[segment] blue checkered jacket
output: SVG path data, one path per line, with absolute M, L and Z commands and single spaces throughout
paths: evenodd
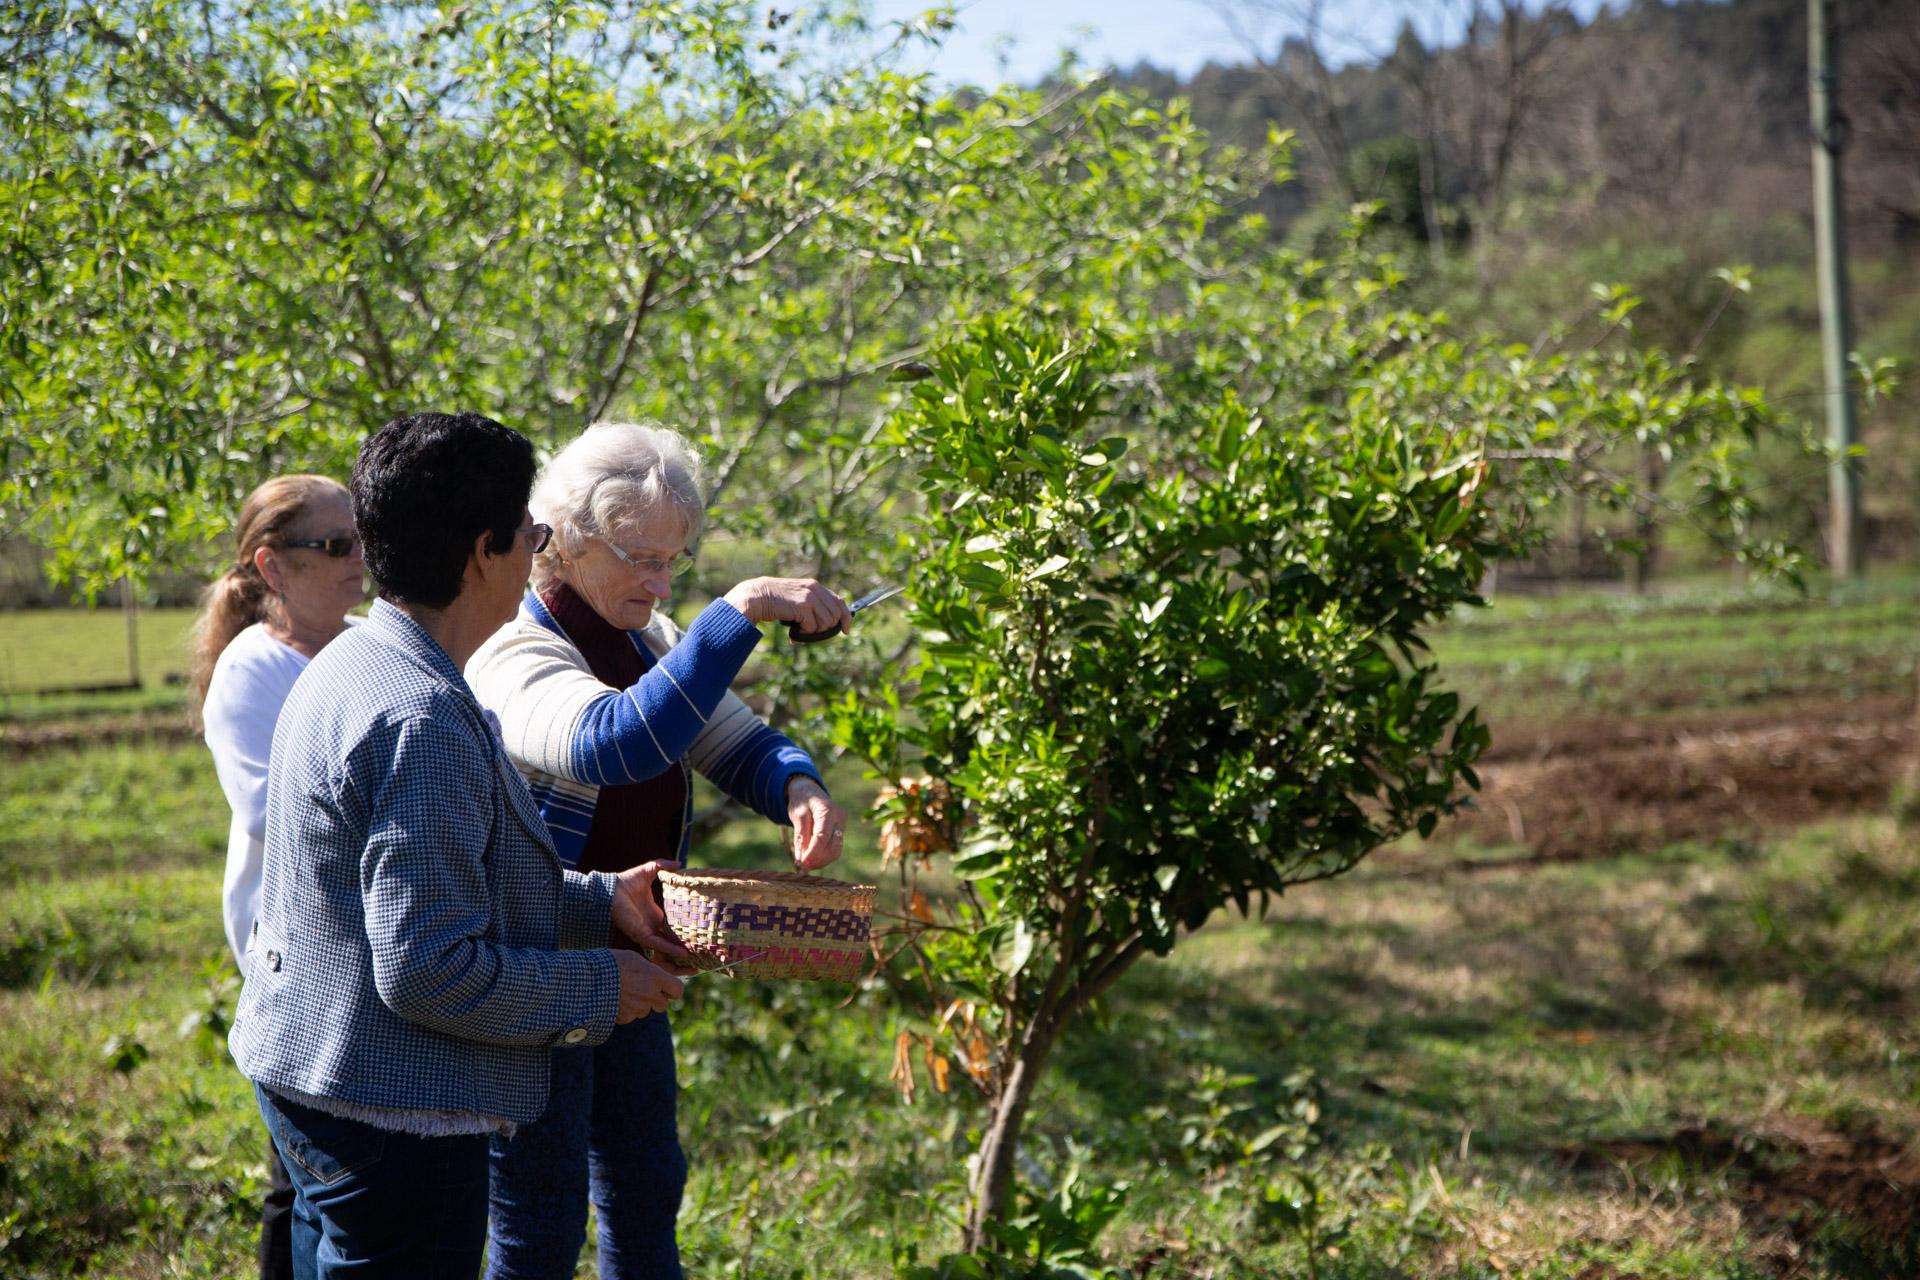
M 618 966 L 607 945 L 614 878 L 564 870 L 532 799 L 457 668 L 434 640 L 400 610 L 378 601 L 367 622 L 332 641 L 298 679 L 279 717 L 269 768 L 264 876 L 244 986 L 228 1043 L 243 1073 L 267 1087 L 378 1108 L 471 1113 L 525 1122 L 540 1116 L 547 1100 L 551 1044 L 600 1044 L 612 1033 L 619 995 Z

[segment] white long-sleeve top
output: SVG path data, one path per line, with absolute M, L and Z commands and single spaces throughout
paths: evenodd
M 272 636 L 262 625 L 254 624 L 235 637 L 217 661 L 203 706 L 205 740 L 213 755 L 217 774 L 232 812 L 222 892 L 222 909 L 227 940 L 244 975 L 247 943 L 260 900 L 264 848 L 268 767 L 274 731 L 283 703 L 310 659 Z

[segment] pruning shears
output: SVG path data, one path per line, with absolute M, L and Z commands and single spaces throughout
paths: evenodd
M 849 605 L 850 612 L 857 614 L 864 609 L 898 595 L 904 590 L 903 586 L 896 585 L 879 588 Z M 800 632 L 798 622 L 788 624 L 790 642 L 797 644 L 818 642 L 840 634 L 838 627 L 812 632 Z

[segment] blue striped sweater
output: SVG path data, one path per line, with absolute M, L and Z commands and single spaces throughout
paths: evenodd
M 584 847 L 602 786 L 638 782 L 656 776 L 682 758 L 730 796 L 775 822 L 788 824 L 784 793 L 792 775 L 820 776 L 806 753 L 754 715 L 729 687 L 760 638 L 759 629 L 723 599 L 710 604 L 683 634 L 659 611 L 647 628 L 629 633 L 647 669 L 635 685 L 620 691 L 601 683 L 536 594 L 528 593 L 516 618 L 487 641 L 468 662 L 465 675 L 478 700 L 498 717 L 505 747 L 527 780 L 563 863 L 574 868 Z M 691 797 L 689 791 L 680 852 L 683 861 L 691 842 Z

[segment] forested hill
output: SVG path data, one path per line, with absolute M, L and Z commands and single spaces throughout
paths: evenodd
M 1706 371 L 1763 388 L 1776 408 L 1819 431 L 1818 313 L 1813 279 L 1806 0 L 1644 0 L 1583 22 L 1560 5 L 1501 0 L 1450 0 L 1457 40 L 1430 48 L 1408 27 L 1393 46 L 1330 66 L 1342 43 L 1330 27 L 1282 41 L 1261 34 L 1315 7 L 1286 0 L 1215 0 L 1215 11 L 1242 34 L 1248 57 L 1237 66 L 1210 65 L 1185 81 L 1144 64 L 1115 77 L 1155 99 L 1187 98 L 1196 121 L 1218 140 L 1253 145 L 1275 126 L 1295 132 L 1294 179 L 1266 189 L 1254 203 L 1289 246 L 1327 253 L 1356 202 L 1379 201 L 1368 242 L 1397 254 L 1423 304 L 1479 330 L 1531 345 L 1592 322 L 1594 290 L 1628 289 L 1638 297 L 1629 340 L 1694 358 Z M 1844 0 L 1838 7 L 1841 100 L 1850 127 L 1843 163 L 1858 353 L 1910 369 L 1920 344 L 1920 0 Z M 1865 405 L 1869 542 L 1876 559 L 1920 556 L 1920 416 L 1912 391 Z M 1818 546 L 1823 479 L 1785 453 L 1765 487 L 1803 545 Z
M 1216 9 L 1244 38 L 1248 59 L 1237 66 L 1208 65 L 1186 82 L 1143 63 L 1117 78 L 1158 98 L 1187 97 L 1199 122 L 1218 138 L 1252 143 L 1272 124 L 1297 132 L 1299 180 L 1268 194 L 1268 213 L 1290 227 L 1320 201 L 1384 200 L 1387 214 L 1431 242 L 1454 243 L 1510 227 L 1517 217 L 1539 231 L 1545 212 L 1583 224 L 1627 218 L 1676 230 L 1729 215 L 1750 228 L 1808 209 L 1806 0 L 1643 0 L 1583 24 L 1561 6 L 1482 0 L 1454 5 L 1469 36 L 1451 47 L 1427 48 L 1409 26 L 1395 46 L 1334 69 L 1321 53 L 1343 47 L 1325 30 L 1261 47 L 1262 26 L 1303 7 L 1278 0 L 1221 0 Z M 1848 0 L 1840 6 L 1843 104 L 1853 126 L 1846 178 L 1857 251 L 1871 255 L 1920 242 L 1920 5 L 1911 0 Z

